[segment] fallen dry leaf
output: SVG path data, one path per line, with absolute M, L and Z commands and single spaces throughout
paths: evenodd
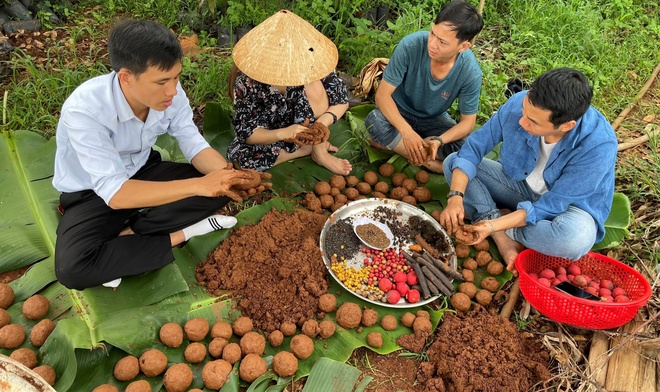
M 649 114 L 651 115 L 646 115 L 648 116 L 643 117 L 643 121 L 646 122 L 651 122 L 655 119 L 655 115 L 653 114 Z

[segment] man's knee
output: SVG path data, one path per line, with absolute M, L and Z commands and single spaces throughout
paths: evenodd
M 80 268 L 89 262 L 89 258 L 87 256 L 83 261 L 83 255 L 75 255 L 71 252 L 67 252 L 56 247 L 54 267 L 55 265 L 55 275 L 60 283 L 69 289 L 82 290 L 90 286 L 86 283 L 88 280 L 88 275 L 84 268 Z

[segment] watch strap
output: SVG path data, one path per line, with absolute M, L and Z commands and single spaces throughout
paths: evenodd
M 464 193 L 456 190 L 450 190 L 447 195 L 447 199 L 448 199 L 453 196 L 459 196 L 462 198 L 464 198 Z

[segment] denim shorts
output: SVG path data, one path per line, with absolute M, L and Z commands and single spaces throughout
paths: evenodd
M 401 133 L 389 122 L 378 108 L 370 112 L 365 120 L 365 125 L 370 135 L 375 142 L 392 150 L 402 139 Z M 431 118 L 424 118 L 415 116 L 403 111 L 399 108 L 400 114 L 423 139 L 432 136 L 439 136 L 457 124 L 446 112 L 437 117 Z M 439 151 L 438 159 L 442 160 L 452 152 L 459 150 L 464 141 L 459 140 L 454 142 L 446 144 L 442 151 Z

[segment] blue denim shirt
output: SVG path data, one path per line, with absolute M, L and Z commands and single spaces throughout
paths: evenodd
M 526 224 L 532 225 L 541 220 L 551 220 L 572 205 L 589 213 L 597 223 L 598 229 L 596 242 L 601 241 L 605 233 L 604 223 L 610 213 L 614 191 L 615 167 L 618 143 L 613 129 L 605 117 L 595 107 L 590 107 L 586 113 L 578 120 L 574 128 L 559 141 L 550 156 L 543 174 L 548 190 L 535 202 L 527 201 L 519 203 L 517 208 L 527 211 Z M 485 125 L 471 134 L 460 151 L 450 170 L 457 168 L 463 172 L 471 179 L 475 177 L 477 165 L 501 141 L 500 160 L 504 172 L 512 181 L 522 181 L 531 173 L 535 166 L 539 147 L 539 137 L 530 135 L 518 123 L 522 116 L 522 101 L 528 91 L 523 91 L 511 97 Z

